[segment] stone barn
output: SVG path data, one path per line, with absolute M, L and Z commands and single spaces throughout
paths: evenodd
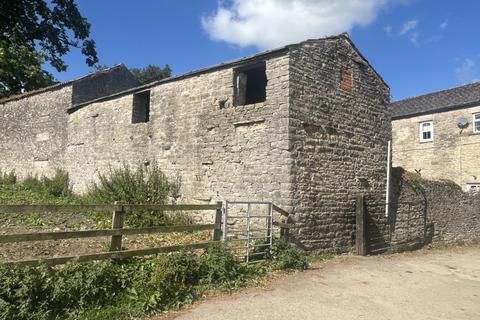
M 302 42 L 140 86 L 122 65 L 75 80 L 1 101 L 0 106 L 0 166 L 5 172 L 14 169 L 21 178 L 31 174 L 51 174 L 56 167 L 69 171 L 74 191 L 83 192 L 97 175 L 110 167 L 125 164 L 147 166 L 155 161 L 169 175 L 180 175 L 182 179 L 181 203 L 207 203 L 223 200 L 269 200 L 295 215 L 298 227 L 294 235 L 308 250 L 327 249 L 343 252 L 352 249 L 355 236 L 355 215 L 354 194 L 361 192 L 384 194 L 386 185 L 387 145 L 391 131 L 388 111 L 389 88 L 351 41 L 347 34 Z

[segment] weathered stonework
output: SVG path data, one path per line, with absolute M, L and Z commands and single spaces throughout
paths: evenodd
M 468 184 L 480 184 L 480 166 L 478 162 L 480 154 L 480 133 L 474 133 L 472 127 L 472 114 L 480 111 L 480 106 L 459 108 L 459 109 L 397 119 L 392 120 L 392 142 L 393 166 L 398 166 L 412 172 L 418 171 L 422 177 L 433 180 L 446 179 L 453 181 L 466 190 Z M 420 124 L 424 121 L 433 121 L 434 136 L 433 141 L 425 142 L 420 142 Z M 467 117 L 470 126 L 462 129 L 457 126 L 459 117 Z
M 476 239 L 480 238 L 480 193 L 465 193 L 454 182 L 445 180 L 435 181 L 423 179 L 415 174 L 404 172 L 401 168 L 396 168 L 393 175 L 394 183 L 393 194 L 398 204 L 391 206 L 392 244 L 395 245 L 412 242 L 424 243 L 435 242 L 445 242 L 450 243 Z
M 293 204 L 298 220 L 299 229 L 297 237 L 307 248 L 315 250 L 333 248 L 341 252 L 349 250 L 353 246 L 355 235 L 355 209 L 354 198 L 357 193 L 372 193 L 385 194 L 387 149 L 387 142 L 390 138 L 390 125 L 386 109 L 389 99 L 389 89 L 367 64 L 357 51 L 344 41 L 326 41 L 304 45 L 291 52 L 290 93 L 290 142 L 294 164 L 292 169 L 293 189 Z M 353 79 L 352 89 L 342 88 L 342 75 L 345 69 L 349 70 Z
M 353 245 L 355 226 L 353 195 L 358 192 L 385 193 L 386 147 L 391 132 L 387 111 L 389 89 L 358 51 L 346 34 L 324 39 L 312 40 L 139 87 L 74 105 L 69 104 L 70 87 L 2 105 L 2 113 L 26 140 L 11 144 L 5 137 L 0 146 L 10 151 L 9 156 L 1 160 L 0 167 L 15 170 L 23 176 L 29 173 L 47 173 L 55 167 L 65 168 L 70 174 L 75 191 L 83 192 L 98 174 L 106 172 L 110 166 L 148 164 L 154 161 L 170 176 L 180 175 L 182 179 L 181 202 L 211 203 L 220 200 L 260 200 L 271 201 L 294 214 L 298 221 L 295 239 L 311 250 L 348 251 Z M 267 81 L 265 102 L 243 105 L 236 98 L 235 70 L 264 62 Z M 134 93 L 150 91 L 149 122 L 132 123 Z M 32 155 L 36 144 L 45 143 L 47 137 L 52 149 L 41 171 Z M 55 112 L 55 120 L 42 127 L 38 112 Z M 18 103 L 31 114 L 26 118 L 15 115 Z M 352 78 L 342 79 L 342 73 Z
M 381 253 L 388 251 L 395 252 L 416 249 L 428 244 L 469 242 L 480 240 L 480 193 L 474 192 L 463 192 L 461 188 L 452 181 L 444 180 L 437 181 L 425 179 L 414 173 L 407 172 L 402 168 L 392 168 L 391 185 L 391 200 L 389 205 L 388 216 L 376 213 L 378 206 L 377 195 L 367 195 L 365 202 L 368 223 L 367 242 L 368 253 L 372 254 Z M 385 205 L 381 206 L 385 210 Z
M 125 90 L 139 84 L 122 64 L 111 68 L 70 81 L 22 95 L 9 98 L 4 102 L 0 101 L 0 170 L 8 172 L 14 169 L 20 180 L 31 174 L 46 175 L 52 174 L 56 168 L 65 168 L 68 164 L 65 159 L 66 148 L 69 143 L 67 135 L 68 109 L 82 101 L 82 96 L 87 96 L 91 98 L 96 98 Z

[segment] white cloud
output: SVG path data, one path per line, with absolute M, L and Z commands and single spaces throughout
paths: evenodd
M 419 46 L 418 37 L 419 39 L 419 34 L 417 32 L 413 32 L 409 35 L 409 39 L 415 46 Z
M 220 2 L 216 11 L 211 15 L 202 17 L 202 25 L 212 39 L 222 41 L 241 46 L 253 45 L 263 49 L 267 49 L 301 41 L 310 38 L 317 38 L 349 31 L 356 26 L 365 26 L 374 21 L 380 10 L 390 3 L 403 3 L 397 0 L 268 0 L 232 0 L 228 2 Z
M 470 58 L 464 58 L 461 64 L 461 65 L 456 68 L 455 69 L 455 74 L 458 82 L 463 84 L 466 83 L 474 82 L 479 81 L 480 75 L 477 65 L 476 61 Z
M 443 29 L 447 28 L 449 23 L 449 20 L 447 19 L 445 20 L 440 24 L 440 28 Z
M 392 37 L 393 35 L 392 29 L 393 30 L 392 26 L 386 26 L 383 28 L 385 32 L 386 32 L 389 37 Z
M 409 31 L 413 30 L 417 27 L 418 23 L 418 20 L 409 20 L 404 23 L 399 32 L 399 35 L 404 35 L 408 33 Z

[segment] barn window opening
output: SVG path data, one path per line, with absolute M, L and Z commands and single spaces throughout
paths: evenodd
M 267 84 L 266 69 L 265 61 L 261 63 L 236 69 L 234 74 L 235 102 L 237 106 L 245 105 L 263 102 L 266 100 L 266 88 Z
M 149 122 L 150 118 L 150 91 L 145 91 L 138 93 L 134 93 L 133 97 L 132 124 L 139 123 L 144 123 Z

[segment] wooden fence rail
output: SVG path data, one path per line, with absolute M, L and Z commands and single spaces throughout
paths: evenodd
M 36 212 L 65 213 L 88 212 L 103 212 L 122 211 L 129 212 L 135 210 L 166 211 L 200 211 L 221 209 L 221 203 L 216 204 L 200 205 L 138 205 L 126 204 L 92 205 L 0 205 L 0 213 L 29 213 Z
M 220 241 L 221 235 L 222 202 L 212 205 L 136 205 L 124 204 L 102 205 L 0 205 L 0 213 L 54 212 L 59 213 L 84 212 L 100 212 L 113 211 L 112 229 L 54 232 L 48 232 L 17 234 L 0 235 L 0 243 L 53 240 L 106 236 L 111 236 L 110 252 L 104 252 L 84 255 L 42 259 L 28 260 L 5 262 L 5 264 L 36 266 L 42 264 L 52 265 L 63 264 L 69 261 L 77 261 L 82 262 L 118 258 L 125 258 L 177 251 L 184 249 L 196 249 L 205 248 L 212 243 Z M 134 210 L 165 211 L 192 211 L 215 210 L 214 224 L 183 225 L 179 226 L 162 226 L 138 228 L 124 228 L 125 215 Z M 159 247 L 153 248 L 129 250 L 122 250 L 122 235 L 129 235 L 179 232 L 190 231 L 203 231 L 206 230 L 213 230 L 213 241 L 191 244 Z

